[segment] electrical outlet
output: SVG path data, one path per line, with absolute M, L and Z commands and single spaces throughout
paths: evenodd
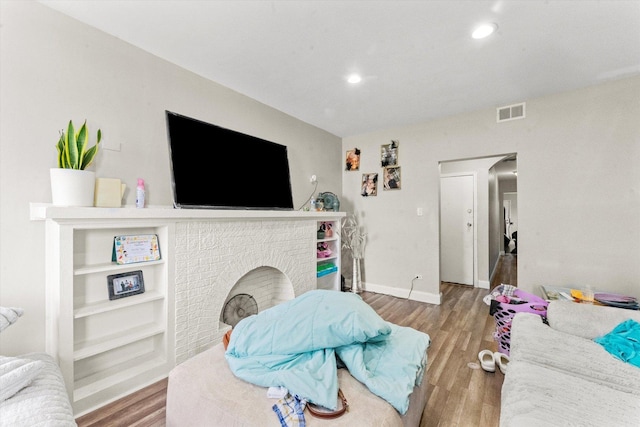
M 423 276 L 420 274 L 416 274 L 414 278 L 415 279 L 423 279 Z
M 311 183 L 313 184 L 317 182 L 317 176 L 315 175 L 311 175 L 310 180 Z

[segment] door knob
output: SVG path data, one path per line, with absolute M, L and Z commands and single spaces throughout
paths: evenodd
M 472 223 L 468 222 L 467 225 L 469 227 L 473 226 L 472 225 Z

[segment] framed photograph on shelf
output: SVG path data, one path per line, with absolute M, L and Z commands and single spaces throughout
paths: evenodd
M 156 261 L 161 259 L 160 251 L 159 247 L 158 236 L 153 233 L 148 235 L 127 235 L 115 236 L 114 239 L 112 254 L 112 262 L 119 264 L 125 264 L 143 262 Z
M 345 170 L 350 171 L 355 171 L 359 170 L 360 162 L 360 149 L 356 148 L 347 151 L 346 153 L 345 166 Z
M 381 165 L 384 169 L 384 167 L 398 166 L 398 151 L 399 141 L 393 139 L 390 144 L 386 144 L 381 146 Z
M 399 190 L 401 187 L 401 167 L 383 167 L 384 178 L 384 182 L 383 186 L 384 190 Z
M 111 275 L 107 276 L 108 282 L 109 299 L 113 300 L 122 298 L 143 293 L 145 292 L 143 274 L 141 270 Z
M 378 173 L 366 173 L 362 175 L 362 180 L 361 195 L 364 197 L 373 196 L 377 196 L 378 178 Z

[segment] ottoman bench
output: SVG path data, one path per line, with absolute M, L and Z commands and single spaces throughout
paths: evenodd
M 225 350 L 222 343 L 201 353 L 174 368 L 169 375 L 166 408 L 166 427 L 208 426 L 243 427 L 267 426 L 279 427 L 280 423 L 272 407 L 278 400 L 267 397 L 267 388 L 254 385 L 238 378 L 232 373 L 224 356 Z M 415 387 L 410 397 L 409 409 L 403 416 L 386 401 L 370 392 L 367 387 L 352 377 L 346 369 L 338 369 L 338 377 L 339 385 L 349 405 L 347 412 L 338 418 L 330 419 L 317 418 L 305 411 L 306 425 L 310 427 L 321 426 L 353 426 L 357 425 L 378 426 L 418 427 L 426 404 L 428 383 L 426 374 L 419 388 Z

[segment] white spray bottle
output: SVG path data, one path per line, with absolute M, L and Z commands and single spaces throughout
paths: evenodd
M 138 178 L 137 184 L 136 197 L 136 207 L 139 208 L 144 208 L 145 204 L 145 192 L 144 179 Z

